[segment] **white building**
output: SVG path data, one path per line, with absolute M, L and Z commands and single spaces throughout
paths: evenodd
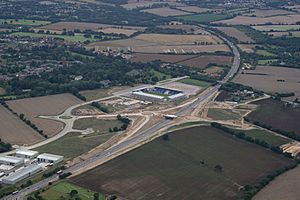
M 169 101 L 174 101 L 181 100 L 187 98 L 187 96 L 186 95 L 182 93 L 177 93 L 179 94 L 175 94 L 168 97 L 169 99 Z
M 16 183 L 26 178 L 31 176 L 36 173 L 40 171 L 42 171 L 42 167 L 36 164 L 32 164 L 30 165 L 25 167 L 18 170 L 14 172 L 9 175 L 2 178 L 2 183 L 7 184 L 11 184 L 11 185 Z
M 16 151 L 16 157 L 27 159 L 32 159 L 36 157 L 37 157 L 38 153 L 39 152 L 35 151 L 24 149 L 20 149 Z
M 51 163 L 55 164 L 60 162 L 63 161 L 64 157 L 59 155 L 50 154 L 46 153 L 42 153 L 44 154 L 40 154 L 37 158 L 38 160 L 38 162 L 43 163 Z
M 12 156 L 0 156 L 0 164 L 8 165 L 13 166 L 19 166 L 23 164 L 24 164 L 24 158 L 20 158 Z
M 141 100 L 155 102 L 163 102 L 165 100 L 164 96 L 162 96 L 146 93 L 142 91 L 133 91 L 132 94 L 133 97 Z

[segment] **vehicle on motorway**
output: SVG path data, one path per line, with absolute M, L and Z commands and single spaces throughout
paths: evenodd
M 165 119 L 172 120 L 177 118 L 179 116 L 175 115 L 164 115 Z

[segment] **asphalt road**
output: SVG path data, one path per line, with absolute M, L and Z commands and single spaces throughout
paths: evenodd
M 147 129 L 136 134 L 130 138 L 98 154 L 91 158 L 81 162 L 64 170 L 64 173 L 69 172 L 74 173 L 81 170 L 95 162 L 108 159 L 112 155 L 116 155 L 121 152 L 125 150 L 129 147 L 132 147 L 144 141 L 146 141 L 150 138 L 155 135 L 157 131 L 171 124 L 171 120 L 162 120 L 162 121 Z M 193 111 L 199 105 L 203 103 L 213 96 L 218 90 L 221 86 L 221 84 L 225 83 L 231 79 L 237 72 L 239 68 L 240 64 L 240 55 L 238 50 L 235 45 L 225 38 L 218 36 L 222 39 L 230 46 L 234 55 L 234 58 L 232 66 L 230 70 L 223 80 L 209 89 L 202 93 L 196 100 L 182 108 L 175 115 L 182 116 L 187 115 Z M 43 188 L 48 185 L 49 182 L 54 182 L 58 180 L 58 175 L 54 175 L 50 177 L 28 187 L 19 191 L 17 195 L 10 195 L 1 199 L 7 200 L 11 200 L 16 199 L 21 200 L 25 196 L 39 189 Z

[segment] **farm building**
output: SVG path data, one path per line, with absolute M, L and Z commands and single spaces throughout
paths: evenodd
M 161 87 L 152 87 L 150 88 L 146 88 L 138 90 L 132 92 L 132 96 L 135 98 L 146 101 L 156 102 L 173 101 L 181 100 L 186 98 L 187 97 L 182 91 L 178 90 Z
M 35 158 L 38 154 L 38 153 L 39 152 L 30 150 L 24 149 L 20 149 L 16 151 L 16 157 L 21 158 L 27 159 L 31 159 Z
M 42 170 L 42 167 L 36 164 L 32 164 L 22 168 L 21 168 L 18 170 L 3 178 L 2 179 L 2 183 L 7 184 L 11 184 L 11 185 L 16 183 L 38 172 Z
M 38 160 L 38 162 L 43 163 L 51 163 L 55 164 L 60 162 L 63 161 L 64 157 L 59 155 L 50 154 L 46 153 L 42 153 L 44 154 L 40 154 L 37 158 Z
M 1 156 L 0 159 L 0 164 L 8 165 L 13 166 L 19 166 L 23 164 L 24 164 L 24 158 L 20 158 L 12 156 Z

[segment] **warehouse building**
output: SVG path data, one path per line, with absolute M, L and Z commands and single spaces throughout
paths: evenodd
M 37 157 L 38 153 L 39 152 L 35 151 L 24 149 L 20 149 L 16 151 L 16 157 L 27 159 L 32 159 L 36 157 Z
M 0 156 L 0 164 L 8 165 L 16 167 L 16 166 L 20 166 L 20 165 L 24 164 L 24 158 L 20 158 L 12 156 Z
M 146 93 L 145 93 L 141 91 L 133 91 L 132 94 L 133 97 L 140 100 L 146 101 L 157 102 L 161 102 L 165 101 L 165 98 L 162 96 Z
M 36 164 L 32 164 L 30 165 L 25 167 L 18 170 L 14 172 L 9 175 L 2 178 L 2 183 L 7 184 L 13 185 L 22 180 L 33 175 L 34 174 L 40 171 L 42 171 L 42 167 Z
M 39 163 L 51 163 L 56 164 L 62 161 L 63 161 L 64 157 L 59 155 L 50 154 L 46 153 L 42 153 L 44 154 L 40 154 L 37 158 Z

